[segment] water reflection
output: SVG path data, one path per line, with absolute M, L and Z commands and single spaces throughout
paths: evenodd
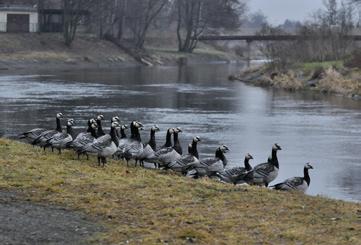
M 356 177 L 360 175 L 360 137 L 361 103 L 340 97 L 309 93 L 290 93 L 282 91 L 249 86 L 236 82 L 230 82 L 226 79 L 229 74 L 240 68 L 228 65 L 210 65 L 187 67 L 149 68 L 139 67 L 120 70 L 71 71 L 32 76 L 0 76 L 0 113 L 0 135 L 14 136 L 18 133 L 32 127 L 54 127 L 54 113 L 60 111 L 78 121 L 76 130 L 81 131 L 88 117 L 102 112 L 107 118 L 118 114 L 125 123 L 137 118 L 149 127 L 155 122 L 164 130 L 157 138 L 163 143 L 165 129 L 169 127 L 180 126 L 185 130 L 181 137 L 184 149 L 194 135 L 200 135 L 203 140 L 200 146 L 201 156 L 205 157 L 213 154 L 214 149 L 221 143 L 227 144 L 232 149 L 228 156 L 232 165 L 242 164 L 244 154 L 249 152 L 256 158 L 252 164 L 264 162 L 270 153 L 270 146 L 277 141 L 283 148 L 279 155 L 281 167 L 278 181 L 293 176 L 302 175 L 302 168 L 305 163 L 311 161 L 316 169 L 311 172 L 312 183 L 309 193 L 351 200 L 361 200 L 361 179 Z M 148 132 L 144 132 L 143 139 L 148 140 Z

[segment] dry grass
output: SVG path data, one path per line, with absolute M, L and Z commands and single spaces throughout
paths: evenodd
M 361 229 L 360 204 L 342 202 L 319 197 L 312 197 L 296 193 L 283 193 L 255 187 L 234 187 L 205 179 L 197 181 L 184 178 L 168 172 L 147 170 L 133 167 L 128 168 L 121 164 L 113 161 L 105 168 L 98 168 L 90 161 L 75 161 L 73 153 L 69 152 L 59 156 L 15 141 L 0 139 L 0 188 L 13 189 L 20 191 L 29 199 L 36 202 L 53 203 L 85 212 L 106 226 L 107 231 L 92 238 L 92 243 L 131 244 L 160 244 L 164 243 L 175 244 L 186 244 L 192 242 L 199 244 L 361 244 Z
M 355 79 L 349 79 L 342 75 L 332 68 L 330 68 L 325 71 L 325 74 L 323 78 L 319 81 L 318 86 L 319 89 L 326 92 L 337 93 L 346 95 L 350 95 L 354 94 L 361 95 L 361 83 L 359 80 Z
M 297 90 L 304 89 L 305 87 L 305 83 L 300 79 L 297 76 L 293 71 L 289 71 L 286 73 L 282 73 L 276 76 L 272 82 L 272 86 L 276 87 L 277 88 L 282 88 L 288 90 Z

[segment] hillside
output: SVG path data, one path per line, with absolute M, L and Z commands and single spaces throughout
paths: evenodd
M 208 179 L 192 180 L 167 172 L 128 167 L 121 163 L 112 161 L 104 168 L 96 167 L 93 158 L 89 161 L 76 161 L 73 152 L 66 152 L 60 156 L 22 143 L 0 138 L 0 189 L 15 191 L 24 199 L 36 203 L 61 205 L 67 209 L 80 211 L 97 220 L 106 230 L 89 238 L 88 243 L 131 244 L 187 244 L 191 243 L 202 244 L 361 244 L 361 205 L 295 193 L 284 193 L 256 187 L 236 187 L 219 183 Z

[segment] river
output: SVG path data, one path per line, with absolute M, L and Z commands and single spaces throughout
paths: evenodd
M 226 144 L 231 149 L 228 154 L 229 166 L 243 165 L 243 158 L 246 153 L 251 153 L 254 158 L 252 165 L 265 162 L 271 152 L 272 143 L 278 143 L 284 149 L 279 152 L 280 170 L 278 178 L 273 183 L 295 176 L 302 176 L 304 163 L 311 162 L 314 167 L 311 173 L 311 185 L 308 191 L 309 195 L 319 195 L 351 201 L 361 201 L 361 103 L 346 98 L 310 93 L 294 93 L 250 86 L 237 82 L 229 82 L 226 77 L 240 69 L 237 65 L 214 64 L 179 67 L 137 67 L 114 70 L 98 70 L 31 73 L 27 75 L 0 75 L 0 136 L 14 137 L 20 132 L 36 127 L 55 128 L 55 114 L 60 111 L 67 117 L 75 118 L 78 131 L 84 130 L 87 119 L 98 114 L 103 114 L 107 120 L 105 124 L 109 127 L 108 123 L 111 116 L 117 115 L 126 123 L 136 119 L 142 122 L 147 128 L 156 123 L 161 129 L 157 136 L 158 144 L 163 144 L 167 127 L 181 126 L 183 132 L 180 137 L 185 153 L 187 145 L 196 134 L 202 139 L 199 149 L 201 158 L 211 156 L 219 144 Z M 148 140 L 148 131 L 144 131 L 142 136 L 143 142 Z

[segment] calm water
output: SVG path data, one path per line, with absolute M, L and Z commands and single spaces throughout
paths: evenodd
M 168 127 L 181 126 L 184 132 L 181 137 L 184 148 L 196 134 L 203 139 L 200 146 L 201 157 L 212 155 L 218 144 L 226 144 L 232 151 L 228 154 L 230 165 L 243 165 L 243 155 L 249 151 L 254 157 L 253 165 L 265 161 L 270 154 L 272 144 L 278 142 L 284 149 L 279 153 L 280 169 L 278 181 L 295 176 L 302 176 L 303 166 L 306 162 L 312 162 L 315 168 L 311 173 L 311 186 L 308 193 L 312 195 L 318 194 L 341 199 L 361 201 L 361 126 L 361 103 L 337 97 L 327 97 L 321 95 L 283 92 L 248 86 L 238 82 L 227 82 L 227 76 L 240 68 L 232 65 L 209 65 L 178 68 L 131 68 L 115 71 L 98 70 L 88 71 L 73 71 L 22 76 L 0 76 L 0 135 L 12 137 L 25 130 L 40 126 L 54 128 L 54 118 L 57 111 L 77 120 L 77 130 L 83 130 L 86 119 L 99 113 L 104 114 L 107 119 L 114 115 L 119 115 L 124 123 L 136 119 L 144 123 L 148 128 L 156 122 L 163 131 L 157 135 L 159 144 L 163 143 L 165 132 Z M 144 132 L 143 141 L 148 140 L 148 132 Z

